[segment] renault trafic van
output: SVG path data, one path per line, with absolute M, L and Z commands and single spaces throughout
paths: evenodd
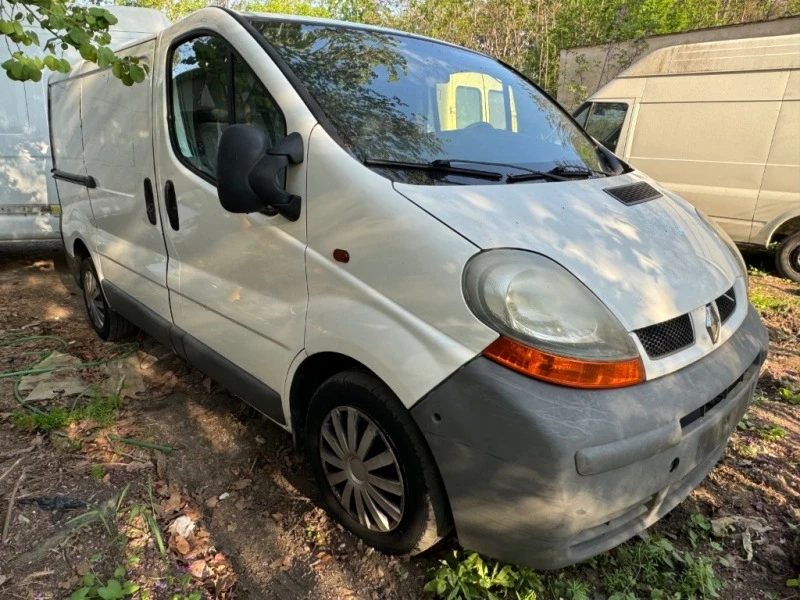
M 140 327 L 292 433 L 309 458 L 326 507 L 345 527 L 385 553 L 423 552 L 454 528 L 462 544 L 494 557 L 541 568 L 559 568 L 607 550 L 641 531 L 675 507 L 711 471 L 750 400 L 767 350 L 767 333 L 747 298 L 747 275 L 740 255 L 727 235 L 679 197 L 627 166 L 594 141 L 534 85 L 494 59 L 452 45 L 404 33 L 348 23 L 208 8 L 125 50 L 150 66 L 146 82 L 126 89 L 108 72 L 85 63 L 49 85 L 54 158 L 67 254 L 81 287 L 91 324 L 102 339 L 112 340 Z M 443 126 L 438 91 L 460 73 L 480 73 L 502 91 L 506 118 Z
M 47 95 L 46 80 L 22 83 L 8 79 L 4 72 L 0 72 L 0 251 L 34 247 L 60 247 L 59 206 L 53 181 L 50 175 L 51 167 L 46 101 Z M 169 20 L 157 10 L 144 8 L 113 6 L 107 8 L 119 21 L 108 29 L 112 39 L 110 47 L 115 48 L 152 34 L 169 25 Z M 10 58 L 16 47 L 2 43 L 0 47 L 0 63 Z M 25 27 L 35 32 L 43 43 L 52 36 L 41 28 Z M 34 46 L 25 48 L 25 54 L 44 56 L 44 49 Z M 77 51 L 70 49 L 61 56 L 71 62 L 80 59 Z
M 597 92 L 575 112 L 576 119 L 598 141 L 712 217 L 737 243 L 766 247 L 777 243 L 776 264 L 779 274 L 800 283 L 800 34 L 682 45 L 661 49 L 647 55 Z

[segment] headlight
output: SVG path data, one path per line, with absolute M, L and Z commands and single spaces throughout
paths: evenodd
M 464 292 L 468 306 L 481 321 L 505 337 L 494 343 L 486 352 L 489 357 L 527 374 L 556 383 L 581 387 L 618 387 L 643 381 L 643 370 L 637 349 L 630 335 L 599 299 L 575 277 L 555 262 L 539 254 L 517 250 L 493 250 L 477 255 L 467 265 L 464 276 Z
M 695 208 L 696 213 L 712 232 L 716 234 L 727 247 L 731 253 L 741 276 L 745 280 L 745 285 L 749 287 L 749 281 L 747 267 L 739 249 L 727 233 L 712 219 L 699 210 Z

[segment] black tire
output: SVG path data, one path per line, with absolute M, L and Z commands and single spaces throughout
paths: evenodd
M 368 372 L 348 371 L 332 376 L 314 394 L 309 409 L 305 438 L 306 450 L 326 507 L 347 529 L 380 551 L 389 554 L 417 554 L 430 548 L 440 541 L 452 528 L 449 508 L 440 475 L 422 435 L 406 408 L 384 383 Z M 396 458 L 396 463 L 370 472 L 364 470 L 365 482 L 376 473 L 384 476 L 387 470 L 398 474 L 402 487 L 402 500 L 388 492 L 378 490 L 383 497 L 402 507 L 400 517 L 389 531 L 379 531 L 378 520 L 368 510 L 367 495 L 374 508 L 384 510 L 373 501 L 375 488 L 362 494 L 364 509 L 373 525 L 365 526 L 357 517 L 357 490 L 352 493 L 349 512 L 339 498 L 345 493 L 342 486 L 354 486 L 358 479 L 343 467 L 338 474 L 347 476 L 336 492 L 328 481 L 328 474 L 337 468 L 323 462 L 321 450 L 325 450 L 330 458 L 332 446 L 322 437 L 323 424 L 330 435 L 333 430 L 332 414 L 349 416 L 351 412 L 339 413 L 337 409 L 344 411 L 356 410 L 360 416 L 353 422 L 359 424 L 363 435 L 370 423 L 380 431 L 363 456 L 362 467 L 377 455 L 386 455 L 382 448 L 385 443 Z M 360 444 L 352 444 L 360 450 Z M 385 481 L 393 478 L 387 475 Z
M 136 329 L 133 324 L 113 310 L 109 305 L 100 285 L 96 270 L 91 259 L 87 257 L 83 259 L 80 265 L 80 286 L 89 322 L 100 338 L 106 341 L 113 341 L 127 338 L 134 334 Z
M 776 255 L 776 266 L 778 274 L 795 282 L 800 282 L 800 232 L 796 232 L 783 240 L 777 250 Z

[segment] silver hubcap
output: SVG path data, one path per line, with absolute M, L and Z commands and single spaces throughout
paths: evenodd
M 97 329 L 102 329 L 105 321 L 105 311 L 102 294 L 100 287 L 96 279 L 91 271 L 87 270 L 84 275 L 83 284 L 84 297 L 89 316 L 92 322 Z
M 332 410 L 323 421 L 320 437 L 320 456 L 327 480 L 336 497 L 351 517 L 369 529 L 382 532 L 389 532 L 396 528 L 402 518 L 404 507 L 404 487 L 397 458 L 383 434 L 367 416 L 354 407 L 339 407 Z

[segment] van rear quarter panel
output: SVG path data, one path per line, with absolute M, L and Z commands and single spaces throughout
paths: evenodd
M 767 244 L 775 228 L 790 218 L 800 215 L 800 69 L 789 72 L 782 104 L 775 128 L 769 155 L 765 169 L 757 206 L 754 217 L 752 241 Z
M 630 162 L 722 223 L 736 241 L 748 241 L 761 183 L 782 101 L 788 72 L 728 73 L 652 76 L 647 78 L 631 143 Z
M 144 178 L 151 179 L 157 203 L 158 191 L 155 181 L 152 135 L 151 74 L 143 82 L 130 87 L 125 86 L 107 69 L 102 70 L 90 65 L 81 80 L 82 142 L 86 172 L 96 180 L 98 186 L 88 191 L 95 223 L 97 257 L 102 269 L 102 276 L 147 306 L 164 319 L 171 319 L 166 283 L 167 255 L 160 223 L 151 224 L 147 217 L 144 196 Z M 134 56 L 152 72 L 155 38 L 121 51 L 120 56 Z
M 86 176 L 86 172 L 83 153 L 81 110 L 81 73 L 85 65 L 81 64 L 73 69 L 69 76 L 54 81 L 49 85 L 50 103 L 50 122 L 52 138 L 52 153 L 55 166 L 60 170 L 79 175 Z M 62 233 L 66 250 L 72 257 L 75 241 L 81 238 L 90 251 L 94 252 L 94 226 L 87 188 L 64 181 L 55 182 L 62 211 L 61 222 Z
M 312 132 L 308 154 L 308 191 L 304 207 L 307 213 L 309 245 L 307 255 L 309 302 L 306 331 L 306 353 L 335 352 L 347 355 L 373 370 L 397 395 L 407 408 L 496 339 L 498 335 L 478 321 L 466 307 L 461 285 L 463 268 L 478 248 L 395 191 L 392 182 L 363 166 L 333 141 L 319 125 Z M 334 249 L 347 250 L 351 259 L 345 264 L 332 259 Z

